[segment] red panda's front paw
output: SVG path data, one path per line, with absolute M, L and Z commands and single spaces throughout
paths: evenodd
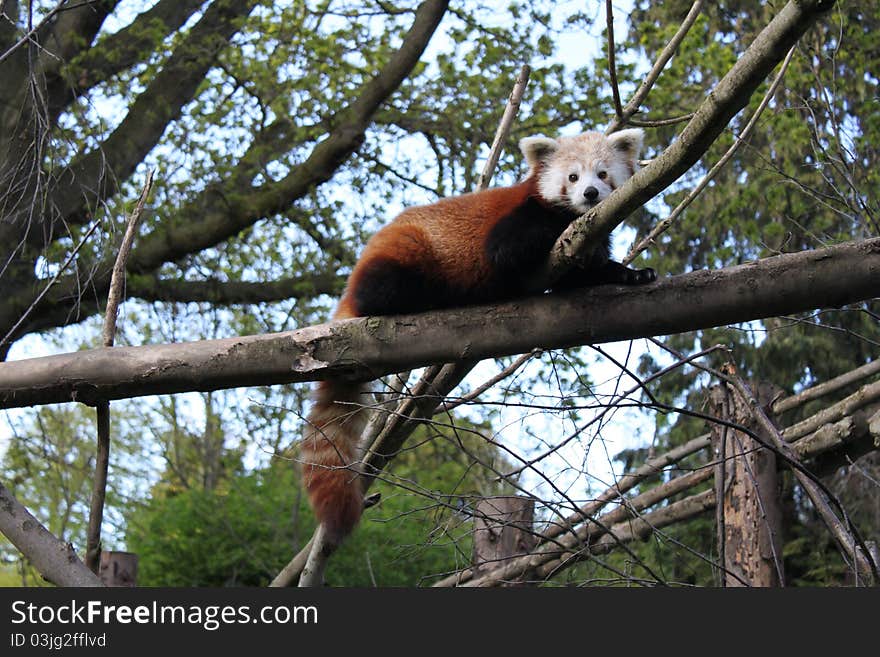
M 628 270 L 628 280 L 625 282 L 630 285 L 636 285 L 654 282 L 657 278 L 656 271 L 652 268 L 643 268 L 645 269 L 632 270 Z

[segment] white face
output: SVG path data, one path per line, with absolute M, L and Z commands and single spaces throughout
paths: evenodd
M 551 165 L 540 178 L 539 189 L 543 197 L 549 201 L 580 213 L 585 212 L 607 197 L 615 189 L 624 183 L 631 175 L 629 167 L 625 163 L 611 159 L 599 159 L 592 157 L 586 157 L 580 160 L 574 160 L 567 163 L 560 162 L 558 166 Z
M 552 140 L 544 138 L 529 138 L 521 141 L 521 147 L 533 172 L 538 169 L 538 187 L 542 197 L 549 202 L 580 214 L 585 212 L 604 199 L 634 174 L 643 138 L 642 130 L 622 130 L 609 136 L 596 132 Z

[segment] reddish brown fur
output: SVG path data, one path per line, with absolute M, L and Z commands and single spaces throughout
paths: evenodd
M 543 137 L 524 139 L 520 147 L 530 167 L 527 179 L 519 184 L 446 199 L 404 211 L 394 221 L 380 230 L 368 243 L 353 270 L 333 318 L 353 318 L 372 311 L 378 314 L 421 311 L 450 304 L 480 303 L 527 291 L 517 278 L 524 269 L 527 276 L 535 265 L 535 256 L 544 257 L 567 224 L 585 209 L 586 189 L 592 178 L 572 178 L 572 166 L 596 179 L 604 194 L 633 174 L 644 135 L 634 128 L 609 137 L 595 131 L 553 141 Z M 331 538 L 339 541 L 355 527 L 363 510 L 363 488 L 356 470 L 358 446 L 364 420 L 365 387 L 330 381 L 320 384 L 303 441 L 302 454 L 305 482 L 315 514 Z M 608 276 L 607 242 L 593 257 Z M 643 277 L 624 276 L 613 268 L 626 284 L 654 280 L 654 275 Z M 573 284 L 583 285 L 588 272 L 579 272 Z M 598 165 L 608 168 L 604 176 L 593 170 Z
M 391 223 L 384 227 L 369 241 L 352 273 L 336 314 L 336 318 L 359 316 L 351 296 L 368 264 L 376 258 L 387 258 L 404 265 L 420 266 L 429 269 L 451 285 L 467 289 L 487 279 L 491 271 L 484 249 L 487 236 L 496 223 L 536 192 L 536 179 L 532 177 L 512 187 L 499 188 L 443 199 L 431 205 L 414 207 L 404 211 Z
M 357 442 L 362 430 L 361 412 L 358 406 L 364 403 L 362 386 L 329 381 L 319 383 L 316 395 L 316 401 L 308 417 L 301 449 L 304 483 L 317 519 L 323 524 L 329 538 L 338 541 L 348 534 L 359 520 L 363 505 L 363 492 L 360 480 L 352 466 L 356 463 Z
M 536 192 L 535 178 L 531 177 L 524 182 L 511 187 L 493 189 L 443 200 L 431 205 L 410 208 L 378 232 L 367 244 L 349 279 L 347 286 L 334 314 L 334 320 L 360 316 L 353 297 L 366 266 L 376 258 L 391 259 L 397 263 L 430 269 L 452 284 L 468 288 L 485 280 L 491 274 L 483 246 L 493 225 Z M 361 435 L 364 413 L 357 407 L 365 403 L 363 387 L 325 380 L 319 384 L 302 445 L 305 485 L 316 516 L 333 539 L 340 540 L 354 528 L 362 514 L 363 492 L 360 478 L 351 467 L 356 462 L 357 443 Z

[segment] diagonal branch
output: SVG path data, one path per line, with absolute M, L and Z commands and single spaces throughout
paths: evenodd
M 105 401 L 98 404 L 96 408 L 97 445 L 95 463 L 95 470 L 87 531 L 86 564 L 91 571 L 98 574 L 100 564 L 101 546 L 101 534 L 110 455 L 110 425 L 109 402 Z M 119 305 L 123 297 L 125 282 L 125 262 L 130 252 L 134 239 L 136 230 L 152 187 L 154 171 L 150 170 L 140 197 L 128 221 L 126 229 L 112 272 L 102 335 L 104 347 L 112 347 L 115 339 Z
M 744 128 L 739 135 L 734 135 L 734 142 L 717 162 L 710 169 L 699 182 L 673 210 L 667 217 L 656 225 L 646 237 L 633 245 L 623 260 L 621 264 L 630 264 L 642 252 L 655 243 L 656 238 L 668 229 L 707 186 L 734 155 L 742 144 L 749 138 L 761 115 L 775 94 L 783 78 L 795 51 L 794 45 L 789 51 L 784 60 L 777 75 L 765 94 L 761 102 Z
M 690 473 L 673 478 L 630 498 L 624 498 L 622 494 L 647 476 L 697 450 L 708 446 L 709 438 L 701 435 L 686 444 L 648 462 L 634 472 L 624 476 L 619 483 L 624 488 L 617 493 L 616 487 L 610 488 L 595 501 L 583 506 L 584 513 L 594 513 L 611 499 L 621 503 L 618 507 L 602 515 L 595 521 L 588 517 L 572 518 L 581 523 L 577 529 L 565 528 L 570 532 L 557 539 L 562 533 L 559 525 L 553 525 L 544 533 L 543 540 L 531 553 L 506 562 L 503 566 L 475 579 L 472 569 L 466 569 L 439 580 L 433 586 L 497 586 L 506 581 L 514 581 L 524 573 L 532 572 L 541 579 L 549 578 L 593 555 L 605 553 L 636 538 L 644 539 L 659 528 L 687 520 L 714 507 L 716 501 L 714 488 L 695 494 L 642 516 L 642 512 L 711 479 L 714 474 L 714 462 Z M 872 438 L 867 420 L 860 423 L 847 422 L 848 428 L 826 425 L 829 433 L 840 433 L 838 440 L 807 439 L 792 447 L 799 458 L 811 458 L 824 454 L 841 442 L 852 444 L 865 437 Z M 878 443 L 869 442 L 871 449 L 877 449 Z
M 774 415 L 778 415 L 798 407 L 810 401 L 832 393 L 876 374 L 880 374 L 880 357 L 866 364 L 832 379 L 807 389 L 799 393 L 774 402 L 771 408 Z
M 249 170 L 240 172 L 228 181 L 209 186 L 195 201 L 181 211 L 181 219 L 172 225 L 161 226 L 143 239 L 131 255 L 128 266 L 130 272 L 146 275 L 165 263 L 215 245 L 247 228 L 264 216 L 287 209 L 289 205 L 332 176 L 342 161 L 358 147 L 376 109 L 388 98 L 415 66 L 444 14 L 449 0 L 427 0 L 418 9 L 413 24 L 400 47 L 380 73 L 363 87 L 358 98 L 334 118 L 335 127 L 328 137 L 316 146 L 309 157 L 285 179 L 253 189 Z M 130 287 L 132 295 L 173 300 L 226 300 L 230 303 L 277 300 L 284 289 L 299 288 L 297 279 L 260 284 L 176 282 L 172 285 L 157 278 L 134 277 Z M 53 293 L 35 310 L 26 330 L 69 323 L 89 314 L 95 298 L 100 298 L 108 288 L 111 262 L 98 265 L 91 285 L 96 294 L 81 295 L 81 278 L 72 276 L 60 281 Z M 99 161 L 104 150 L 98 149 L 83 158 L 75 167 L 98 178 L 92 191 L 100 198 L 114 190 L 119 181 L 126 177 L 142 155 L 137 150 L 149 150 L 151 144 L 144 142 L 129 148 L 120 142 L 125 161 L 113 163 L 112 148 L 106 163 Z M 200 44 L 205 48 L 219 22 L 234 32 L 233 21 L 226 13 L 211 13 L 213 4 L 183 45 L 175 51 L 172 60 L 180 58 Z M 168 64 L 136 102 L 125 121 L 107 140 L 105 151 L 117 136 L 124 141 L 125 125 L 141 113 L 139 105 L 160 94 L 166 86 L 177 87 L 182 83 L 170 76 L 175 67 Z M 83 209 L 80 182 L 58 191 L 57 202 Z M 70 300 L 83 296 L 82 305 L 77 314 L 70 313 Z M 326 279 L 314 281 L 319 288 L 330 290 L 335 282 Z M 205 52 L 190 52 L 206 71 Z M 158 122 L 147 130 L 156 138 L 155 131 L 164 129 L 165 122 Z M 101 178 L 105 163 L 117 178 Z M 191 68 L 182 72 L 185 77 L 193 72 Z M 285 133 L 282 126 L 273 135 Z M 245 297 L 252 292 L 259 297 Z
M 101 581 L 79 560 L 72 545 L 57 538 L 42 525 L 25 507 L 21 505 L 7 488 L 0 482 L 0 531 L 33 565 L 40 574 L 49 581 L 59 586 L 96 587 L 102 586 Z
M 411 396 L 399 401 L 392 415 L 387 413 L 386 403 L 374 410 L 360 438 L 360 443 L 365 453 L 360 470 L 366 475 L 362 481 L 364 492 L 369 489 L 376 477 L 399 450 L 420 420 L 430 418 L 442 398 L 458 385 L 476 363 L 465 361 L 456 364 L 436 365 L 427 369 L 415 386 Z M 515 83 L 496 131 L 489 154 L 477 184 L 477 190 L 487 188 L 498 162 L 501 152 L 521 103 L 531 71 L 529 65 L 523 65 Z M 323 581 L 323 571 L 337 546 L 326 539 L 320 526 L 314 536 L 298 583 L 300 587 L 320 585 Z M 291 562 L 274 581 L 273 585 L 282 586 L 292 583 L 298 574 L 294 568 L 301 555 L 296 555 Z M 401 384 L 409 378 L 409 372 L 396 374 Z M 395 405 L 395 399 L 390 399 L 387 406 Z
M 65 107 L 77 96 L 136 64 L 156 46 L 156 41 L 176 31 L 204 4 L 204 0 L 162 0 L 140 14 L 126 27 L 102 39 L 76 59 L 77 77 L 68 80 L 56 89 L 51 89 L 49 105 L 57 111 Z

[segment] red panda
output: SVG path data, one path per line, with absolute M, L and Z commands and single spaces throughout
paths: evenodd
M 526 293 L 528 282 L 546 260 L 555 241 L 572 220 L 586 212 L 634 174 L 643 141 L 642 129 L 626 129 L 607 136 L 596 131 L 557 139 L 534 137 L 522 139 L 519 145 L 530 170 L 519 184 L 444 199 L 429 205 L 407 209 L 368 241 L 348 280 L 333 319 L 420 312 L 440 308 L 504 300 Z M 362 513 L 364 492 L 356 470 L 358 442 L 365 420 L 363 407 L 369 404 L 364 385 L 333 381 L 320 382 L 303 437 L 301 459 L 304 466 L 304 480 L 313 509 L 329 540 L 337 542 L 353 530 Z M 610 259 L 608 238 L 583 267 L 566 275 L 553 289 L 604 283 L 639 284 L 656 280 L 653 269 L 632 270 Z

